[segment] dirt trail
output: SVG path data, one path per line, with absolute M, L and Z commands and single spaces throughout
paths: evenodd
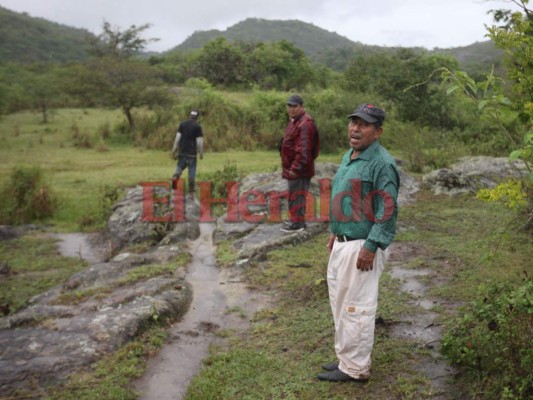
M 182 320 L 172 326 L 170 332 L 170 342 L 163 347 L 154 358 L 150 358 L 145 375 L 133 384 L 141 394 L 140 400 L 172 400 L 183 399 L 190 381 L 199 371 L 202 361 L 208 354 L 209 345 L 217 339 L 216 332 L 220 329 L 230 329 L 236 331 L 242 331 L 248 328 L 253 314 L 268 304 L 268 297 L 257 292 L 250 292 L 235 272 L 217 267 L 214 255 L 215 248 L 212 241 L 213 225 L 202 223 L 200 226 L 201 236 L 191 244 L 190 250 L 193 257 L 186 278 L 193 288 L 193 299 L 189 309 Z
M 392 336 L 404 339 L 415 341 L 421 349 L 427 349 L 427 356 L 418 356 L 411 367 L 429 378 L 434 394 L 431 399 L 435 400 L 456 399 L 455 394 L 450 382 L 456 372 L 439 353 L 441 339 L 444 327 L 437 322 L 438 314 L 431 310 L 436 306 L 455 309 L 456 305 L 445 302 L 441 299 L 429 296 L 428 291 L 429 285 L 445 284 L 445 282 L 438 270 L 429 267 L 413 268 L 408 266 L 409 262 L 420 257 L 425 257 L 424 251 L 404 243 L 396 242 L 391 245 L 391 255 L 388 270 L 392 277 L 399 280 L 401 290 L 411 295 L 408 304 L 413 307 L 414 312 L 403 315 L 401 319 L 389 327 Z

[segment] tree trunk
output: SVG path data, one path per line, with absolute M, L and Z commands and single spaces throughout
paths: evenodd
M 134 122 L 133 117 L 131 111 L 131 107 L 124 107 L 123 110 L 127 118 L 128 123 L 129 125 L 130 131 L 133 131 L 134 126 Z

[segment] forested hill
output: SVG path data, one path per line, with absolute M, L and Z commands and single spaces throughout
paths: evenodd
M 343 70 L 356 54 L 384 51 L 394 51 L 398 48 L 374 46 L 352 41 L 336 33 L 325 30 L 312 24 L 294 20 L 269 20 L 253 18 L 249 18 L 223 30 L 196 31 L 182 43 L 168 52 L 187 51 L 202 48 L 207 42 L 220 37 L 224 37 L 230 42 L 266 42 L 277 41 L 285 39 L 304 51 L 307 56 L 316 61 L 336 70 Z M 457 58 L 461 65 L 468 70 L 485 69 L 489 68 L 493 65 L 499 65 L 502 57 L 502 52 L 494 47 L 491 40 L 457 48 L 426 50 L 430 52 L 449 54 Z
M 351 48 L 353 49 L 367 47 L 359 42 L 354 42 L 336 33 L 325 30 L 312 24 L 296 20 L 269 20 L 254 18 L 249 18 L 228 28 L 224 31 L 217 30 L 201 31 L 196 31 L 181 44 L 172 50 L 186 51 L 203 47 L 209 41 L 219 37 L 224 37 L 231 42 L 271 42 L 275 41 L 286 40 L 291 42 L 306 53 L 309 57 L 314 58 L 325 49 Z
M 93 35 L 86 30 L 74 28 L 48 21 L 44 19 L 32 17 L 24 13 L 16 13 L 0 6 L 0 61 L 33 62 L 42 61 L 63 62 L 83 59 L 87 57 L 87 37 Z
M 269 20 L 254 18 L 249 18 L 224 30 L 196 31 L 183 42 L 168 52 L 185 51 L 202 48 L 207 42 L 219 37 L 224 37 L 231 42 L 266 42 L 286 40 L 303 50 L 305 54 L 313 60 L 339 71 L 343 71 L 356 54 L 384 51 L 392 51 L 396 49 L 370 45 L 352 41 L 347 38 L 309 23 L 296 20 Z M 88 37 L 95 37 L 89 31 L 59 24 L 40 18 L 34 18 L 25 13 L 14 12 L 0 6 L 0 61 L 21 62 L 65 62 L 85 59 L 87 55 Z M 487 41 L 458 48 L 431 50 L 437 52 L 444 52 L 455 56 L 467 70 L 480 68 L 487 69 L 501 61 L 501 51 L 495 49 L 491 42 Z

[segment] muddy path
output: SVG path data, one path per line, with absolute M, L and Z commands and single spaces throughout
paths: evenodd
M 149 360 L 144 376 L 133 384 L 138 391 L 142 400 L 173 400 L 182 399 L 185 395 L 190 381 L 198 372 L 204 358 L 208 356 L 209 345 L 221 339 L 216 335 L 219 330 L 230 330 L 234 332 L 244 331 L 250 326 L 250 320 L 256 312 L 268 306 L 271 298 L 259 292 L 251 292 L 240 278 L 238 271 L 220 268 L 215 263 L 215 249 L 212 238 L 215 225 L 204 223 L 200 225 L 200 237 L 190 244 L 192 259 L 185 279 L 193 286 L 193 299 L 188 311 L 182 319 L 170 328 L 169 342 L 163 346 L 155 357 Z
M 434 310 L 440 309 L 452 312 L 459 305 L 434 296 L 428 290 L 433 286 L 446 284 L 447 280 L 442 272 L 447 266 L 442 262 L 438 263 L 428 255 L 424 249 L 408 243 L 396 242 L 390 246 L 391 254 L 386 270 L 393 278 L 400 282 L 400 290 L 410 295 L 407 305 L 410 312 L 404 314 L 388 327 L 391 336 L 415 342 L 418 348 L 423 351 L 418 353 L 412 361 L 411 368 L 429 379 L 433 393 L 431 399 L 443 400 L 456 399 L 457 394 L 451 382 L 456 371 L 447 362 L 440 353 L 440 343 L 444 329 L 438 318 L 440 314 Z

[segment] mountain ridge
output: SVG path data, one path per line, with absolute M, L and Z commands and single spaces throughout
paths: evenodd
M 343 70 L 356 53 L 383 51 L 393 51 L 402 47 L 388 47 L 364 44 L 350 39 L 312 24 L 298 20 L 270 20 L 259 18 L 248 18 L 229 27 L 223 31 L 218 30 L 196 31 L 179 44 L 167 51 L 145 53 L 149 55 L 163 55 L 178 51 L 185 52 L 201 48 L 208 42 L 219 37 L 224 37 L 231 42 L 266 42 L 287 40 L 302 50 L 312 60 L 337 70 Z M 83 60 L 88 57 L 88 39 L 96 37 L 85 29 L 71 27 L 46 20 L 42 18 L 32 17 L 25 13 L 17 13 L 0 6 L 0 60 L 14 62 L 66 62 Z M 423 51 L 449 54 L 457 58 L 463 66 L 485 66 L 499 64 L 503 53 L 495 48 L 491 41 L 487 41 L 454 48 L 428 50 L 424 48 L 415 48 Z
M 66 62 L 87 59 L 88 38 L 95 35 L 84 29 L 71 27 L 44 19 L 30 16 L 26 13 L 18 13 L 0 6 L 0 60 L 5 61 L 26 63 L 31 62 Z

